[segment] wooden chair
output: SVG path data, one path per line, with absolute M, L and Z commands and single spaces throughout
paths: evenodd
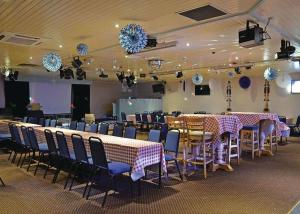
M 255 152 L 259 152 L 259 127 L 256 125 L 245 126 L 241 129 L 240 134 L 240 143 L 241 147 L 240 152 L 242 152 L 242 150 L 249 150 L 249 146 L 252 154 L 252 159 L 254 159 L 255 153 Z M 245 148 L 247 149 L 244 149 Z
M 203 170 L 205 180 L 207 177 L 207 165 L 211 163 L 213 163 L 214 157 L 214 152 L 212 140 L 213 138 L 213 133 L 205 131 L 205 117 L 188 117 L 186 119 L 187 135 L 188 143 L 191 147 L 193 155 L 193 157 L 187 161 L 194 165 L 203 165 Z
M 234 139 L 232 138 L 230 138 L 228 143 L 227 150 L 227 163 L 230 164 L 232 158 L 236 158 L 238 166 L 240 162 L 240 142 L 238 137 Z

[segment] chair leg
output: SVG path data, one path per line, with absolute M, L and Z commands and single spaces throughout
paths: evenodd
M 183 180 L 183 177 L 179 168 L 178 162 L 179 161 L 175 160 L 176 167 L 177 169 L 181 180 Z
M 17 165 L 18 167 L 20 163 L 23 155 L 23 154 L 22 152 L 17 163 Z
M 17 156 L 17 152 L 14 152 L 14 154 L 11 160 L 11 163 L 14 163 Z
M 50 160 L 47 165 L 46 170 L 45 170 L 43 178 L 45 179 L 50 166 Z
M 0 176 L 0 184 L 1 182 L 2 186 L 5 186 L 5 184 Z
M 23 165 L 27 156 L 27 152 L 26 151 L 22 162 L 21 163 L 20 167 L 21 169 Z
M 72 188 L 73 184 L 76 177 L 75 175 L 74 175 L 71 181 L 71 184 L 69 188 L 69 192 Z
M 40 162 L 41 156 L 40 152 L 39 151 L 39 156 L 37 165 L 35 170 L 34 175 L 36 175 Z
M 9 155 L 8 159 L 9 161 L 12 155 L 13 151 L 10 151 L 10 155 Z
M 71 176 L 71 172 L 70 174 L 69 172 L 67 178 L 65 182 L 64 189 L 66 189 L 68 182 Z
M 59 175 L 60 169 L 56 169 L 55 174 L 54 172 L 54 176 L 52 180 L 52 183 L 56 183 L 58 175 Z

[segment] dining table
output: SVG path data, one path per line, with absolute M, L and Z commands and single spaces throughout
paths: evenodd
M 213 138 L 212 140 L 215 146 L 214 147 L 216 151 L 216 158 L 214 162 L 213 170 L 219 169 L 223 169 L 227 171 L 233 171 L 232 166 L 224 160 L 224 144 L 222 139 L 225 135 L 227 144 L 230 139 L 235 139 L 239 137 L 239 131 L 243 126 L 241 122 L 237 116 L 231 115 L 206 114 L 182 114 L 178 117 L 184 117 L 187 122 L 189 118 L 198 117 L 205 118 L 205 131 L 213 133 Z M 187 149 L 185 146 L 183 153 L 187 153 Z

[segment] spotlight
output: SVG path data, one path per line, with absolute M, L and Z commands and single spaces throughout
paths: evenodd
M 121 73 L 116 73 L 116 75 L 118 79 L 122 84 L 125 78 L 124 72 L 119 72 Z
M 296 49 L 295 48 L 295 47 L 290 45 L 290 41 L 286 41 L 282 39 L 281 41 L 281 45 L 280 52 L 277 52 L 275 55 L 275 59 L 287 59 L 291 56 L 290 55 L 294 53 Z
M 74 74 L 72 69 L 70 68 L 68 68 L 64 70 L 63 75 L 64 73 L 63 77 L 66 79 L 72 79 L 70 78 L 74 79 Z
M 8 76 L 9 80 L 11 81 L 15 81 L 19 78 L 18 77 L 19 72 L 17 71 L 12 72 L 14 71 L 10 71 L 9 75 Z
M 79 56 L 75 57 L 74 57 L 72 62 L 72 66 L 75 68 L 80 68 L 81 64 L 82 66 L 82 61 L 80 61 Z
M 235 67 L 237 68 L 234 68 L 236 74 L 241 74 L 241 72 L 240 67 Z
M 130 75 L 125 77 L 126 78 L 126 82 L 129 89 L 130 88 L 135 85 L 136 81 L 135 80 L 135 76 L 131 73 Z
M 84 71 L 80 68 L 79 67 L 76 71 L 77 80 L 81 80 L 86 79 L 86 72 Z
M 180 78 L 184 76 L 183 75 L 182 71 L 177 71 L 176 74 L 176 78 Z
M 155 75 L 154 76 L 153 74 L 152 79 L 156 81 L 158 80 L 158 77 Z
M 99 75 L 100 78 L 108 78 L 108 75 L 106 73 L 105 75 L 103 69 Z

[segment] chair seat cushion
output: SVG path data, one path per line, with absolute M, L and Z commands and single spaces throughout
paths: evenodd
M 38 144 L 40 152 L 41 151 L 48 151 L 48 147 L 46 143 L 40 143 L 42 144 Z
M 117 162 L 110 162 L 109 164 L 108 162 L 108 167 L 110 174 L 116 175 L 131 171 L 131 169 L 130 165 L 126 164 L 127 163 Z
M 257 130 L 260 128 L 256 125 L 245 125 L 247 126 L 243 126 L 242 130 L 247 130 L 251 131 L 254 130 L 252 131 Z
M 72 160 L 76 160 L 76 158 L 75 153 L 71 152 L 70 153 L 70 157 Z
M 165 154 L 165 159 L 166 161 L 170 161 L 175 160 L 175 159 L 174 155 L 170 154 Z
M 11 138 L 11 135 L 6 133 L 0 133 L 0 140 L 7 139 Z

